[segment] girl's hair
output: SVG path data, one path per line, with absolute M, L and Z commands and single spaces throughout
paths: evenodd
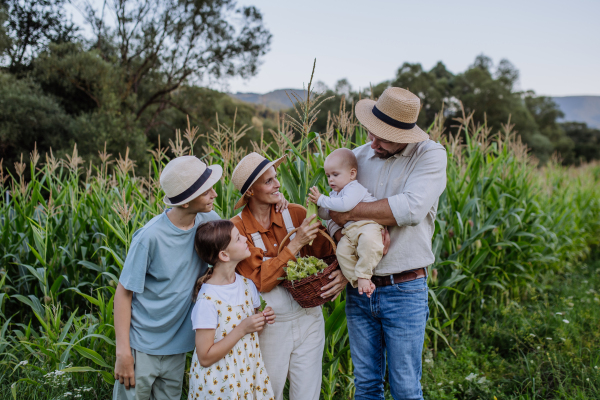
M 204 275 L 200 276 L 195 284 L 193 296 L 195 302 L 200 289 L 203 283 L 210 279 L 213 273 L 214 267 L 219 261 L 219 253 L 227 248 L 231 240 L 231 233 L 235 225 L 230 220 L 215 220 L 204 223 L 197 228 L 194 245 L 198 256 L 205 262 L 211 266 Z

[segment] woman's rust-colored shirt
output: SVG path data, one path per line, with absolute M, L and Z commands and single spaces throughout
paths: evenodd
M 271 226 L 266 230 L 254 217 L 247 205 L 242 212 L 242 218 L 235 216 L 231 220 L 243 236 L 247 237 L 251 256 L 239 263 L 236 270 L 241 275 L 252 280 L 260 292 L 269 292 L 281 282 L 278 278 L 285 275 L 283 268 L 289 260 L 295 260 L 295 257 L 286 246 L 277 256 L 278 246 L 287 234 L 282 214 L 275 212 L 274 204 L 271 208 Z M 301 257 L 313 255 L 320 258 L 335 254 L 332 244 L 322 235 L 318 234 L 312 246 L 305 246 L 300 250 Z M 306 208 L 296 204 L 289 204 L 288 208 L 295 227 L 299 227 L 306 217 Z M 254 246 L 251 235 L 259 231 L 267 250 L 266 254 L 260 249 Z M 264 256 L 273 258 L 263 261 Z M 325 227 L 321 229 L 326 232 Z

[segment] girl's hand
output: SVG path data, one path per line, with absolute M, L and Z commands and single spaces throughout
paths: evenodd
M 282 193 L 279 193 L 280 201 L 276 204 L 275 208 L 276 212 L 281 212 L 286 209 L 288 208 L 289 203 L 285 198 Z
M 318 199 L 322 196 L 319 191 L 315 186 L 314 186 L 309 189 L 310 191 L 309 195 L 308 196 L 309 200 L 313 203 L 316 204 L 318 203 Z
M 267 307 L 263 310 L 262 314 L 265 318 L 266 323 L 271 324 L 273 324 L 275 321 L 276 316 L 273 310 L 269 305 L 268 307 Z
M 240 323 L 239 327 L 242 328 L 245 334 L 256 332 L 261 332 L 264 327 L 266 321 L 265 317 L 262 313 L 258 313 L 246 318 Z

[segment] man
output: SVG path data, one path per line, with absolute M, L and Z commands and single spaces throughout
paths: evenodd
M 419 98 L 407 90 L 399 88 L 388 88 L 377 102 L 365 98 L 356 104 L 356 116 L 368 131 L 371 142 L 354 150 L 358 163 L 358 181 L 380 201 L 360 203 L 351 211 L 344 213 L 329 212 L 332 218 L 340 227 L 348 221 L 371 220 L 389 228 L 390 248 L 375 269 L 372 279 L 376 289 L 370 298 L 359 294 L 357 290 L 348 285 L 346 309 L 356 388 L 355 399 L 384 399 L 384 379 L 387 359 L 391 392 L 394 399 L 423 399 L 420 382 L 422 369 L 421 359 L 426 321 L 429 314 L 428 304 L 427 269 L 435 260 L 432 250 L 432 239 L 439 196 L 445 190 L 447 156 L 443 146 L 430 140 L 427 134 L 415 124 L 421 107 Z M 337 239 L 341 238 L 341 230 L 335 233 Z
M 207 166 L 195 156 L 183 156 L 170 161 L 161 174 L 160 183 L 166 195 L 163 201 L 169 208 L 151 220 L 135 233 L 117 287 L 114 304 L 116 345 L 115 384 L 113 394 L 113 400 L 180 399 L 185 369 L 186 353 L 193 350 L 195 346 L 191 317 L 193 288 L 198 276 L 204 273 L 208 265 L 200 259 L 194 250 L 195 228 L 205 222 L 220 218 L 213 210 L 213 202 L 218 195 L 212 187 L 222 176 L 222 168 L 218 165 Z

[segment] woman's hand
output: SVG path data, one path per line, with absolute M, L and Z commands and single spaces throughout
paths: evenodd
M 340 270 L 334 270 L 329 276 L 330 279 L 334 279 L 329 283 L 321 288 L 322 294 L 321 292 L 321 297 L 326 298 L 332 296 L 334 296 L 331 301 L 334 301 L 338 297 L 345 287 L 348 282 L 347 280 Z
M 316 213 L 311 216 L 309 216 L 305 219 L 296 232 L 296 235 L 293 240 L 291 240 L 287 247 L 294 255 L 298 253 L 302 247 L 306 245 L 315 239 L 317 235 L 321 223 L 317 220 L 318 221 L 310 225 L 310 221 L 316 217 Z
M 265 317 L 266 323 L 271 324 L 273 324 L 275 321 L 276 316 L 273 310 L 269 305 L 268 307 L 267 307 L 263 310 L 262 315 Z
M 285 198 L 282 193 L 279 193 L 280 201 L 276 204 L 275 208 L 276 212 L 281 212 L 286 209 L 288 208 L 289 203 Z
M 254 332 L 259 332 L 263 330 L 266 321 L 265 316 L 261 313 L 257 313 L 244 319 L 239 326 L 243 331 L 246 334 Z

